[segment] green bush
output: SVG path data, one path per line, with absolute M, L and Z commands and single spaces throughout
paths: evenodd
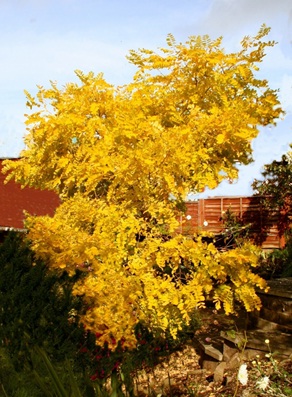
M 42 346 L 49 355 L 56 361 L 62 361 L 66 357 L 74 361 L 74 365 L 84 368 L 85 364 L 82 350 L 89 345 L 94 346 L 94 338 L 84 331 L 82 324 L 80 324 L 78 314 L 82 309 L 82 300 L 72 295 L 72 287 L 75 280 L 69 277 L 66 272 L 59 274 L 49 271 L 43 262 L 35 258 L 29 247 L 20 234 L 10 233 L 0 246 L 0 338 L 2 346 L 8 351 L 17 369 L 28 359 L 31 346 Z
M 260 265 L 258 272 L 262 277 L 268 280 L 270 279 L 282 277 L 292 277 L 292 230 L 286 231 L 286 246 L 282 249 L 275 249 L 267 253 L 263 253 L 261 260 Z

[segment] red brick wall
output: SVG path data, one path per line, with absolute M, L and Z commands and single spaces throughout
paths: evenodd
M 53 215 L 56 208 L 59 205 L 60 201 L 58 197 L 55 193 L 48 191 L 43 191 L 25 187 L 23 190 L 20 185 L 11 181 L 4 185 L 5 176 L 2 172 L 2 160 L 0 160 L 0 228 L 10 228 L 23 229 L 24 214 L 24 210 L 34 215 Z

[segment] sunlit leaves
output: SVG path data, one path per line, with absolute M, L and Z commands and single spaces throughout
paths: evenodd
M 181 205 L 189 192 L 201 192 L 205 187 L 214 188 L 224 179 L 237 177 L 237 163 L 248 164 L 251 160 L 251 142 L 257 135 L 259 126 L 274 124 L 282 112 L 276 91 L 270 89 L 266 80 L 257 79 L 255 72 L 264 56 L 264 50 L 275 43 L 261 41 L 268 31 L 264 26 L 255 38 L 245 38 L 239 53 L 226 53 L 222 46 L 222 37 L 212 41 L 208 36 L 192 37 L 184 44 L 177 43 L 172 35 L 167 36 L 167 47 L 156 51 L 145 49 L 130 52 L 128 60 L 138 68 L 132 83 L 122 87 L 114 87 L 106 82 L 102 74 L 76 72 L 80 84 L 70 83 L 61 88 L 52 82 L 49 89 L 40 86 L 35 98 L 27 93 L 28 106 L 36 111 L 26 116 L 28 133 L 25 138 L 26 147 L 19 161 L 6 161 L 6 171 L 10 171 L 9 177 L 25 185 L 54 190 L 60 195 L 62 202 L 54 217 L 27 218 L 30 239 L 37 254 L 47 259 L 52 267 L 74 273 L 77 269 L 84 272 L 84 277 L 75 287 L 75 293 L 83 295 L 88 304 L 88 309 L 83 319 L 87 327 L 99 334 L 98 343 L 114 346 L 114 341 L 125 339 L 125 346 L 135 345 L 134 328 L 139 320 L 153 330 L 164 331 L 168 329 L 174 337 L 179 329 L 190 320 L 190 312 L 203 305 L 207 294 L 228 313 L 233 312 L 235 300 L 241 301 L 249 311 L 260 306 L 254 291 L 255 285 L 264 288 L 263 282 L 249 270 L 257 264 L 257 257 L 251 246 L 224 253 L 218 252 L 212 243 L 207 245 L 199 236 L 183 236 L 179 234 L 179 218 L 182 214 Z

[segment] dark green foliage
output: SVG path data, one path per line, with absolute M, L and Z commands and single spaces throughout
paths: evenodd
M 72 369 L 72 363 L 66 359 L 63 364 L 53 363 L 43 349 L 36 347 L 31 350 L 31 357 L 33 369 L 25 367 L 20 371 L 16 371 L 12 363 L 10 358 L 5 351 L 5 349 L 0 349 L 0 396 L 6 397 L 100 397 L 104 396 L 109 397 L 109 394 L 100 394 L 98 390 L 94 388 L 92 382 L 84 380 L 84 375 L 79 373 L 74 373 Z
M 292 277 L 292 231 L 291 229 L 285 233 L 286 239 L 286 246 L 282 249 L 276 249 L 268 253 L 263 255 L 260 262 L 260 266 L 258 272 L 263 278 L 268 279 L 272 279 L 282 277 Z
M 5 348 L 0 348 L 0 396 L 6 397 L 41 397 L 38 386 L 33 381 L 31 373 L 29 375 L 23 371 L 16 371 L 14 366 Z
M 276 249 L 264 256 L 260 270 L 262 276 L 266 278 L 285 277 L 292 276 L 292 236 L 291 225 L 292 203 L 292 151 L 282 156 L 280 161 L 274 161 L 269 164 L 265 165 L 261 180 L 255 180 L 252 186 L 258 195 L 262 196 L 261 203 L 270 219 L 274 219 L 280 235 L 285 237 L 286 243 L 284 249 Z
M 274 214 L 276 214 L 277 224 L 279 230 L 282 236 L 289 227 L 290 221 L 289 216 L 292 210 L 292 172 L 291 151 L 287 155 L 283 155 L 281 161 L 277 161 L 275 160 L 269 164 L 266 164 L 262 173 L 262 179 L 253 181 L 252 186 L 257 195 L 262 196 L 262 202 L 263 208 L 268 209 L 270 217 Z
M 287 243 L 285 248 L 281 251 L 284 251 L 283 268 L 281 275 L 283 277 L 292 277 L 292 236 L 290 236 L 290 238 Z
M 86 365 L 79 353 L 88 343 L 90 338 L 78 321 L 78 314 L 82 307 L 81 299 L 73 296 L 71 292 L 74 280 L 68 276 L 66 272 L 60 275 L 49 271 L 43 262 L 36 260 L 27 243 L 23 241 L 22 236 L 11 232 L 0 246 L 0 340 L 11 356 L 16 367 L 20 367 L 28 359 L 31 346 L 43 346 L 46 352 L 57 361 L 62 361 L 66 357 L 72 359 L 76 365 Z M 94 337 L 90 344 L 94 346 Z
M 289 152 L 287 155 L 283 155 L 280 162 L 275 160 L 270 163 L 265 165 L 262 174 L 262 180 L 255 180 L 252 185 L 253 189 L 257 192 L 255 193 L 262 196 L 271 196 L 273 200 L 269 202 L 274 204 L 277 207 L 284 207 L 286 204 L 286 197 L 289 196 L 291 197 L 292 191 L 292 169 L 290 156 Z

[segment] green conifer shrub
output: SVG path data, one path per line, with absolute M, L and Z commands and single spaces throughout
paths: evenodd
M 2 345 L 8 352 L 15 366 L 20 367 L 29 359 L 31 347 L 38 346 L 42 347 L 55 362 L 61 362 L 66 358 L 71 360 L 80 370 L 86 369 L 88 365 L 84 351 L 94 345 L 94 338 L 84 330 L 83 326 L 79 323 L 78 314 L 82 309 L 82 301 L 80 297 L 74 297 L 71 292 L 74 281 L 66 272 L 59 274 L 49 271 L 45 263 L 35 258 L 27 243 L 20 234 L 11 232 L 0 246 L 0 340 Z

